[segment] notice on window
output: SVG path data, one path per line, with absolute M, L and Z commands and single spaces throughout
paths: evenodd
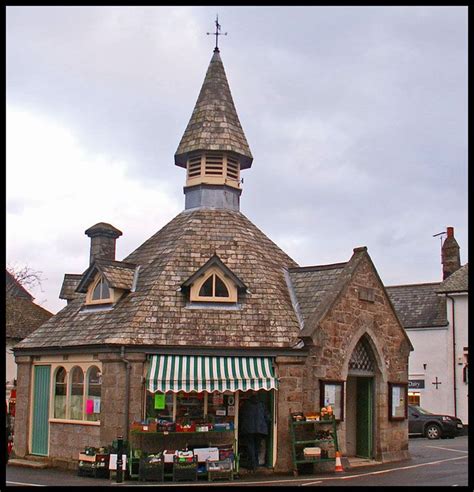
M 101 398 L 95 398 L 93 401 L 93 413 L 100 413 Z
M 333 385 L 326 384 L 325 387 L 324 404 L 325 406 L 330 405 L 335 405 L 336 395 L 336 387 L 337 386 Z
M 155 394 L 154 404 L 154 408 L 157 410 L 161 410 L 165 409 L 165 394 Z

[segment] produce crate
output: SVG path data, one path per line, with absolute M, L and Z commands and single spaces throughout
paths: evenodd
M 304 459 L 311 460 L 321 458 L 321 448 L 319 447 L 309 447 L 303 449 Z
M 197 481 L 198 476 L 197 472 L 198 468 L 197 456 L 194 456 L 192 461 L 188 462 L 179 462 L 176 455 L 173 462 L 173 473 L 172 475 L 173 481 Z
M 156 429 L 157 432 L 175 432 L 176 430 L 176 424 L 173 422 L 170 422 L 166 423 L 158 423 Z
M 195 432 L 196 430 L 196 426 L 194 423 L 188 425 L 176 424 L 176 432 Z
M 80 476 L 91 476 L 91 477 L 95 476 L 95 462 L 85 461 L 80 460 L 78 464 L 77 475 Z
M 147 457 L 148 458 L 141 458 L 139 464 L 139 481 L 145 481 L 147 480 L 152 481 L 164 481 L 164 463 L 163 459 L 157 459 L 151 460 Z
M 233 480 L 233 460 L 229 458 L 225 458 L 227 459 L 216 461 L 207 461 L 206 463 L 208 475 L 208 480 L 211 481 L 218 479 L 226 479 Z

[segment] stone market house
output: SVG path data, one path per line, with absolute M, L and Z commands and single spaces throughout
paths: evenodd
M 68 305 L 14 349 L 19 370 L 15 452 L 18 457 L 33 455 L 76 467 L 78 454 L 86 446 L 108 445 L 120 435 L 143 448 L 171 447 L 153 436 L 135 436 L 130 428 L 134 421 L 164 414 L 186 425 L 193 405 L 200 417 L 233 421 L 238 450 L 241 445 L 238 432 L 239 405 L 253 388 L 272 413 L 271 431 L 266 442 L 265 465 L 276 472 L 289 472 L 293 469 L 289 433 L 289 417 L 292 412 L 317 412 L 328 401 L 336 407 L 339 446 L 343 456 L 359 456 L 384 461 L 400 460 L 409 457 L 406 412 L 409 353 L 412 347 L 365 247 L 355 247 L 349 260 L 338 264 L 300 267 L 239 211 L 242 171 L 251 168 L 253 158 L 236 112 L 219 51 L 215 49 L 193 112 L 175 155 L 175 164 L 186 170 L 185 209 L 122 261 L 115 260 L 115 240 L 123 233 L 109 224 L 98 223 L 85 232 L 91 238 L 90 265 L 83 274 L 66 274 L 61 292 Z M 210 432 L 191 439 L 214 440 Z M 170 437 L 178 447 L 179 436 Z

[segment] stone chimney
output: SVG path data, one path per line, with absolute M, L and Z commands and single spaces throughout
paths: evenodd
M 454 236 L 454 227 L 447 227 L 447 236 L 442 246 L 441 256 L 443 268 L 443 280 L 459 269 L 461 266 L 460 259 L 459 246 Z
M 90 265 L 97 259 L 104 259 L 115 260 L 115 253 L 116 239 L 122 235 L 122 232 L 111 225 L 110 224 L 101 222 L 101 223 L 96 224 L 85 231 L 85 234 L 91 238 L 90 257 Z

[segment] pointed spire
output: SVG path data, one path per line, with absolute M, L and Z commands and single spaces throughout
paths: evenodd
M 213 54 L 199 95 L 191 117 L 175 154 L 175 164 L 181 167 L 186 167 L 189 152 L 201 150 L 235 152 L 239 157 L 241 170 L 251 167 L 253 158 L 243 131 L 236 111 L 219 51 L 217 48 Z

